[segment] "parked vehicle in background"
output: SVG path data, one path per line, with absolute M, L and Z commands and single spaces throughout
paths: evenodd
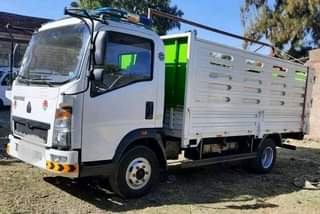
M 276 147 L 293 148 L 283 143 L 283 139 L 290 138 L 302 139 L 308 128 L 308 118 L 310 106 L 310 88 L 311 80 L 308 68 L 300 64 L 229 47 L 198 38 L 193 32 L 159 37 L 148 25 L 149 19 L 119 10 L 104 8 L 89 12 L 76 9 L 66 10 L 66 14 L 72 16 L 44 25 L 34 35 L 25 54 L 19 76 L 13 83 L 12 96 L 12 134 L 6 151 L 12 156 L 49 171 L 58 176 L 77 177 L 102 175 L 107 176 L 114 191 L 122 197 L 138 197 L 148 193 L 158 181 L 160 173 L 167 170 L 168 160 L 173 160 L 182 167 L 196 167 L 228 161 L 245 160 L 249 168 L 258 173 L 268 173 L 273 167 L 276 160 Z M 184 160 L 178 160 L 179 155 L 184 155 Z
M 6 96 L 6 92 L 10 86 L 11 85 L 10 76 L 9 68 L 7 67 L 0 67 L 0 109 L 3 108 L 1 107 L 10 106 L 11 102 Z M 14 68 L 14 73 L 17 73 L 18 69 L 16 68 Z

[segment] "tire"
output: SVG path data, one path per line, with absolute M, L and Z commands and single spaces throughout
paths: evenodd
M 143 146 L 136 146 L 126 152 L 121 158 L 119 164 L 118 164 L 113 175 L 109 177 L 109 182 L 113 191 L 121 197 L 126 198 L 135 198 L 143 196 L 150 192 L 153 187 L 155 187 L 159 180 L 160 175 L 159 162 L 156 155 L 152 150 L 147 147 Z
M 257 149 L 257 157 L 254 159 L 248 161 L 248 166 L 250 171 L 260 174 L 264 174 L 269 173 L 272 169 L 276 161 L 276 147 L 274 141 L 271 139 L 267 139 L 260 143 L 260 144 Z
M 2 100 L 0 98 L 0 110 L 4 108 L 4 104 Z

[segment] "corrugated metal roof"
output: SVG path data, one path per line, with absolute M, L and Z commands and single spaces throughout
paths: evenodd
M 41 25 L 52 20 L 49 19 L 27 16 L 10 13 L 0 11 L 0 32 L 7 32 L 6 27 L 6 26 L 8 23 L 14 26 L 36 29 L 40 27 L 41 27 Z M 18 31 L 12 31 L 15 33 L 21 34 L 25 34 L 24 32 Z

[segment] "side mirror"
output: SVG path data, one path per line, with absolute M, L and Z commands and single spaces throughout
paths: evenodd
M 92 79 L 95 81 L 98 81 L 102 82 L 103 81 L 103 77 L 104 69 L 100 68 L 96 68 L 95 70 L 94 68 L 93 75 Z
M 94 57 L 95 65 L 103 65 L 104 63 L 105 53 L 107 37 L 107 32 L 105 31 L 100 31 L 97 35 L 94 42 L 95 42 L 95 55 Z

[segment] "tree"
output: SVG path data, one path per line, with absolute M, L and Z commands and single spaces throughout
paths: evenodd
M 176 6 L 171 6 L 171 0 L 79 0 L 80 6 L 81 8 L 92 9 L 103 7 L 111 7 L 115 8 L 124 9 L 132 13 L 141 14 L 146 15 L 149 7 L 155 9 L 163 11 L 179 17 L 182 17 L 184 13 Z M 163 18 L 155 17 L 153 20 L 154 29 L 161 35 L 165 35 L 168 30 L 175 28 L 180 28 L 180 23 Z
M 298 58 L 307 56 L 308 50 L 320 47 L 320 0 L 274 0 L 270 1 L 266 0 L 244 0 L 241 10 L 242 23 L 245 29 L 244 36 L 257 40 L 266 39 L 270 41 L 274 46 L 284 51 L 293 56 Z M 243 46 L 247 48 L 250 44 L 246 41 Z

